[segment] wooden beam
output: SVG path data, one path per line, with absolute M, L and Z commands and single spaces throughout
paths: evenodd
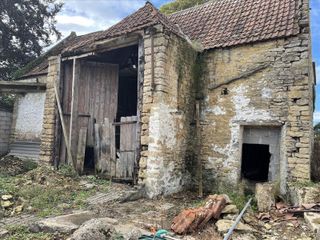
M 60 100 L 56 84 L 54 86 L 55 95 L 58 108 L 59 115 L 62 128 L 64 138 L 66 145 L 68 157 L 71 161 L 73 164 L 71 151 L 67 135 L 64 119 L 60 102 Z
M 100 52 L 103 51 L 109 51 L 114 49 L 126 47 L 134 45 L 137 45 L 139 41 L 139 33 L 134 33 L 133 35 L 129 36 L 122 36 L 115 38 L 104 40 L 99 41 L 95 43 L 96 50 Z
M 31 82 L 14 81 L 0 81 L 0 85 L 3 86 L 10 86 L 31 87 L 42 87 L 46 88 L 46 84 L 45 83 Z
M 203 181 L 202 164 L 202 160 L 200 155 L 201 151 L 201 135 L 200 116 L 200 102 L 198 99 L 196 102 L 196 133 L 197 147 L 196 145 L 197 153 L 197 165 L 198 185 L 198 193 L 199 197 L 203 197 Z
M 46 84 L 44 83 L 29 82 L 11 81 L 0 81 L 0 92 L 13 93 L 21 93 L 36 92 L 45 91 L 46 89 Z
M 0 92 L 3 93 L 21 94 L 32 93 L 36 93 L 43 92 L 46 90 L 41 90 L 29 89 L 31 90 L 23 89 L 5 89 L 1 88 L 1 85 L 0 88 Z
M 100 149 L 101 143 L 100 128 L 100 124 L 95 123 L 94 126 L 94 143 L 95 141 L 94 150 L 94 157 L 95 169 L 96 173 L 99 173 L 100 169 L 101 171 L 100 162 Z
M 73 73 L 72 77 L 71 96 L 71 113 L 70 118 L 69 139 L 69 145 L 71 149 L 72 160 L 73 159 L 75 159 L 74 157 L 76 154 L 77 131 L 78 113 L 78 88 L 79 90 L 78 84 L 80 72 L 80 67 L 79 60 L 75 59 L 73 59 Z M 73 163 L 74 167 L 76 164 L 74 161 Z M 69 162 L 69 165 L 71 160 L 71 159 L 67 161 Z
M 77 164 L 76 165 L 77 171 L 80 175 L 81 174 L 83 173 L 85 156 L 86 145 L 87 133 L 87 127 L 82 127 L 79 132 L 79 136 L 77 152 L 77 156 L 76 160 Z
M 79 55 L 66 57 L 62 58 L 62 61 L 65 61 L 78 59 L 83 58 L 90 56 L 94 56 L 95 54 L 95 52 L 90 52 L 88 53 L 81 54 Z
M 267 63 L 266 63 L 250 68 L 247 70 L 241 73 L 237 76 L 227 80 L 221 83 L 216 84 L 214 83 L 209 85 L 208 88 L 209 90 L 213 90 L 218 88 L 222 86 L 230 84 L 238 80 L 242 79 L 247 78 L 252 75 L 257 73 L 258 72 L 271 66 L 271 64 Z

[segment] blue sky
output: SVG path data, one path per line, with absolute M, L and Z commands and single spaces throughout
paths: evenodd
M 57 17 L 57 26 L 65 38 L 71 31 L 75 31 L 79 35 L 108 28 L 119 21 L 123 18 L 132 13 L 145 4 L 145 0 L 64 0 L 64 7 Z M 316 87 L 316 106 L 314 116 L 314 122 L 320 122 L 320 94 L 319 96 L 320 90 L 320 0 L 311 0 L 311 20 L 312 34 L 313 54 L 313 58 L 316 63 L 317 69 L 317 74 L 318 78 L 317 81 L 319 83 Z M 160 7 L 162 4 L 172 1 L 170 0 L 150 0 L 156 7 Z

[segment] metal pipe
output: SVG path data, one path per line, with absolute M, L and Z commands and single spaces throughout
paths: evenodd
M 226 235 L 223 240 L 228 240 L 230 236 L 231 236 L 233 231 L 236 227 L 240 221 L 247 208 L 248 208 L 252 200 L 252 198 L 250 198 L 243 209 L 242 210 L 240 214 L 239 214 L 231 228 L 229 230 L 227 234 Z

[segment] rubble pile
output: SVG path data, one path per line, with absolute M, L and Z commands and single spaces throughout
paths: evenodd
M 10 194 L 3 194 L 5 195 L 1 195 L 1 203 L 0 218 L 2 217 L 15 215 L 13 214 L 20 214 L 23 210 L 25 203 L 25 201 L 21 198 L 15 198 Z
M 26 159 L 23 160 L 15 156 L 13 156 L 7 155 L 0 158 L 0 176 L 14 176 L 25 173 L 37 167 L 37 165 L 34 161 Z

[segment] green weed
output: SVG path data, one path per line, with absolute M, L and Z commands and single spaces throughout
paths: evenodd
M 28 228 L 24 226 L 12 225 L 11 226 L 7 226 L 6 228 L 9 232 L 9 236 L 5 237 L 4 240 L 49 240 L 54 239 L 54 236 L 52 234 L 46 233 L 31 233 L 28 229 Z

